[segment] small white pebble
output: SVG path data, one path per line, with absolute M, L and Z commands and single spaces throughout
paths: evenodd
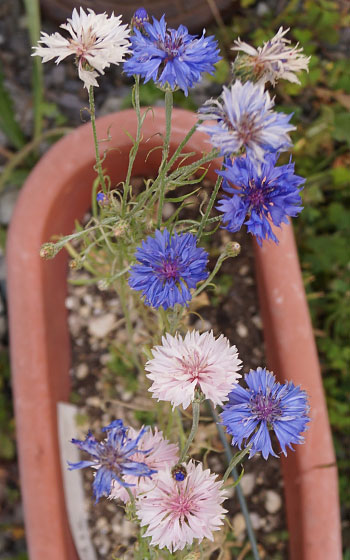
M 84 318 L 88 318 L 90 316 L 91 312 L 91 308 L 87 305 L 82 305 L 79 310 L 79 315 Z
M 96 523 L 96 528 L 100 531 L 106 530 L 108 527 L 108 522 L 107 518 L 102 516 L 103 517 L 98 517 Z
M 252 317 L 252 321 L 255 326 L 259 329 L 262 330 L 263 326 L 261 317 L 259 316 L 261 315 L 256 315 Z
M 106 541 L 104 541 L 98 548 L 99 553 L 102 557 L 106 557 L 106 556 L 110 550 L 110 543 Z
M 102 365 L 104 365 L 108 364 L 111 360 L 111 354 L 109 353 L 105 353 L 100 356 L 99 360 Z
M 249 496 L 252 492 L 255 486 L 256 480 L 256 478 L 255 474 L 251 473 L 246 473 L 248 474 L 244 474 L 243 478 L 241 479 L 240 483 L 243 493 L 245 496 Z
M 265 502 L 265 508 L 268 512 L 272 514 L 276 513 L 281 509 L 282 503 L 281 497 L 277 493 L 272 490 L 268 490 L 266 491 Z
M 236 331 L 239 337 L 240 336 L 242 338 L 246 338 L 248 335 L 248 328 L 242 322 L 238 322 L 236 326 Z
M 163 213 L 163 218 L 166 220 L 172 216 L 173 215 L 175 211 L 175 207 L 172 203 L 166 202 L 163 206 L 163 210 L 162 215 Z
M 109 334 L 113 329 L 115 325 L 115 318 L 114 314 L 109 313 L 104 315 L 97 317 L 92 318 L 89 323 L 88 328 L 89 334 L 97 338 L 103 338 Z
M 239 274 L 242 276 L 245 276 L 249 270 L 249 269 L 248 265 L 242 265 L 239 270 Z
M 89 371 L 88 365 L 86 363 L 82 363 L 78 365 L 76 369 L 76 377 L 79 379 L 83 379 L 88 375 Z
M 78 304 L 78 299 L 73 296 L 68 296 L 65 301 L 65 304 L 66 308 L 71 310 L 76 308 Z
M 99 397 L 95 396 L 91 396 L 86 399 L 86 405 L 97 408 L 100 408 L 101 406 L 101 401 Z
M 238 541 L 243 540 L 246 530 L 246 526 L 244 517 L 242 513 L 237 513 L 234 517 L 232 521 L 232 525 L 234 534 Z
M 93 307 L 95 302 L 94 303 L 94 299 L 91 294 L 87 293 L 83 296 L 83 300 L 88 306 Z
M 75 337 L 77 337 L 80 333 L 81 328 L 82 324 L 81 322 L 81 318 L 74 314 L 70 314 L 68 317 L 68 322 L 70 333 Z
M 254 530 L 258 530 L 265 524 L 263 519 L 255 512 L 250 512 L 250 518 L 252 526 Z

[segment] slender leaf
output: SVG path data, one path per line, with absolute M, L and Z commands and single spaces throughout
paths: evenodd
M 21 149 L 25 143 L 25 137 L 15 117 L 15 112 L 11 98 L 5 87 L 4 76 L 1 66 L 0 67 L 0 128 L 6 136 L 11 144 L 17 149 Z

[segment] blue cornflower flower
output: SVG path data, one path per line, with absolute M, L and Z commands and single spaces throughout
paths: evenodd
M 278 239 L 273 232 L 270 223 L 270 219 L 276 227 L 283 222 L 288 223 L 287 216 L 296 217 L 302 209 L 299 186 L 306 181 L 302 177 L 294 174 L 294 164 L 290 163 L 275 168 L 279 155 L 275 153 L 266 155 L 266 160 L 262 165 L 260 170 L 255 166 L 248 156 L 235 159 L 233 163 L 227 159 L 225 165 L 227 169 L 217 172 L 224 177 L 223 189 L 231 195 L 220 200 L 216 208 L 223 213 L 223 221 L 227 230 L 231 232 L 239 231 L 244 222 L 247 226 L 248 232 L 256 236 L 259 246 L 263 240 L 268 239 L 278 243 Z
M 269 430 L 274 431 L 280 444 L 282 452 L 286 455 L 286 446 L 293 450 L 292 444 L 304 443 L 304 437 L 300 434 L 307 429 L 309 407 L 306 393 L 290 381 L 283 384 L 276 382 L 274 375 L 265 369 L 260 367 L 245 374 L 245 380 L 248 386 L 247 390 L 238 385 L 228 394 L 229 401 L 225 406 L 221 416 L 222 422 L 229 434 L 233 436 L 232 445 L 238 445 L 241 450 L 244 439 L 246 446 L 251 444 L 250 457 L 260 451 L 266 460 L 270 454 L 276 456 L 272 448 Z
M 104 193 L 101 191 L 99 192 L 98 192 L 96 196 L 96 200 L 101 206 L 105 206 L 109 205 L 109 203 L 108 196 Z
M 144 78 L 145 83 L 151 79 L 162 87 L 168 85 L 173 90 L 180 88 L 188 95 L 188 88 L 200 81 L 202 72 L 214 73 L 214 64 L 221 59 L 219 55 L 218 44 L 213 36 L 205 37 L 204 32 L 200 38 L 189 34 L 188 29 L 181 24 L 177 30 L 167 29 L 164 14 L 159 21 L 153 17 L 153 23 L 143 22 L 142 34 L 138 29 L 134 29 L 134 35 L 129 38 L 132 44 L 132 56 L 124 64 L 124 69 L 127 75 L 139 75 Z
M 208 259 L 208 254 L 204 249 L 196 247 L 197 237 L 189 233 L 182 234 L 172 233 L 171 237 L 166 228 L 163 232 L 156 230 L 155 237 L 149 236 L 136 251 L 135 256 L 139 263 L 132 267 L 129 282 L 130 287 L 143 293 L 146 305 L 151 306 L 157 309 L 162 306 L 165 310 L 169 307 L 174 307 L 176 303 L 186 306 L 191 299 L 190 289 L 195 288 L 198 282 L 207 278 L 206 266 Z
M 132 475 L 136 477 L 151 477 L 156 471 L 149 468 L 145 463 L 134 461 L 130 457 L 136 453 L 146 453 L 151 450 L 142 451 L 136 446 L 148 428 L 142 428 L 135 439 L 128 438 L 127 433 L 127 429 L 123 424 L 122 420 L 116 420 L 101 430 L 107 433 L 107 437 L 104 441 L 98 442 L 90 431 L 84 441 L 72 439 L 72 443 L 78 446 L 78 448 L 88 453 L 92 456 L 92 460 L 85 460 L 74 463 L 68 463 L 70 470 L 79 469 L 91 466 L 97 468 L 96 475 L 93 484 L 93 488 L 96 499 L 96 502 L 104 495 L 108 497 L 111 491 L 112 482 L 116 480 L 122 487 L 134 486 L 123 481 L 123 475 Z
M 237 80 L 230 89 L 224 86 L 222 96 L 217 100 L 213 99 L 206 101 L 199 111 L 199 117 L 201 121 L 206 120 L 216 121 L 216 124 L 202 124 L 197 128 L 210 135 L 212 145 L 220 149 L 222 155 L 229 156 L 236 154 L 244 147 L 250 159 L 258 163 L 264 160 L 266 152 L 283 151 L 292 145 L 288 132 L 296 128 L 288 122 L 292 115 L 287 115 L 273 111 L 274 101 L 270 97 L 268 92 L 264 90 L 263 84 L 255 84 L 249 81 L 243 84 Z

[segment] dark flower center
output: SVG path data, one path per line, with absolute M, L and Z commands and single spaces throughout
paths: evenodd
M 264 204 L 266 196 L 266 193 L 264 188 L 264 180 L 258 187 L 255 183 L 254 179 L 249 180 L 249 191 L 247 195 L 252 206 L 257 207 L 259 207 Z
M 189 380 L 192 382 L 196 380 L 201 381 L 202 376 L 205 376 L 208 372 L 208 366 L 207 359 L 200 355 L 198 351 L 194 350 L 192 356 L 188 356 L 183 358 L 182 359 L 178 358 L 179 363 L 183 373 L 187 375 Z
M 274 398 L 271 394 L 265 395 L 261 393 L 257 393 L 252 396 L 250 400 L 250 407 L 253 415 L 259 420 L 265 420 L 268 424 L 272 424 L 276 420 L 282 415 L 282 411 L 279 400 Z
M 221 119 L 227 127 L 229 131 L 236 133 L 242 145 L 250 144 L 251 140 L 259 134 L 261 126 L 257 123 L 258 116 L 255 112 L 250 113 L 246 112 L 241 115 L 240 116 L 238 121 L 232 122 L 227 114 L 220 112 L 218 116 L 220 121 Z
M 109 445 L 105 445 L 102 450 L 99 457 L 101 466 L 105 467 L 109 470 L 113 471 L 117 473 L 121 471 L 119 464 L 125 461 L 125 457 L 121 454 L 119 449 L 114 448 L 114 447 Z
M 179 51 L 182 46 L 183 42 L 183 38 L 181 35 L 177 35 L 173 36 L 169 33 L 167 33 L 163 41 L 161 38 L 158 39 L 157 46 L 159 49 L 165 51 L 166 57 L 163 62 L 165 64 L 175 58 L 179 55 Z
M 160 267 L 159 267 L 157 272 L 161 279 L 165 281 L 166 280 L 173 279 L 176 281 L 178 281 L 180 277 L 179 268 L 177 260 L 173 260 L 164 260 Z

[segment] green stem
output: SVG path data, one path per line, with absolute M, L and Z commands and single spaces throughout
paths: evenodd
M 121 276 L 120 289 L 118 294 L 121 304 L 122 309 L 126 322 L 126 327 L 131 348 L 131 356 L 134 364 L 140 373 L 144 371 L 136 349 L 136 346 L 133 341 L 134 335 L 132 324 L 129 313 L 129 308 L 126 301 L 125 286 L 125 276 Z
M 226 255 L 220 255 L 213 270 L 209 276 L 203 283 L 200 287 L 196 289 L 194 293 L 192 294 L 192 298 L 193 298 L 200 294 L 210 283 L 216 275 L 220 269 L 222 265 L 222 264 L 227 257 Z
M 93 132 L 94 144 L 95 148 L 96 166 L 100 184 L 104 193 L 106 190 L 105 180 L 104 178 L 101 161 L 99 150 L 96 127 L 95 110 L 94 95 L 93 90 L 93 86 L 90 86 L 89 91 L 89 97 L 90 115 Z
M 186 457 L 191 444 L 196 434 L 198 428 L 200 413 L 200 402 L 199 402 L 195 400 L 192 404 L 193 416 L 192 425 L 190 433 L 181 454 L 181 456 L 178 463 L 182 463 L 185 459 Z
M 162 307 L 160 307 L 159 310 L 160 329 L 162 333 L 162 335 L 169 331 L 170 329 L 169 321 L 167 311 Z
M 181 151 L 190 139 L 196 130 L 197 126 L 197 124 L 192 127 L 183 140 L 179 145 L 173 155 L 170 159 L 167 166 L 167 170 L 169 170 L 175 162 L 181 153 Z
M 139 145 L 141 141 L 141 131 L 143 120 L 141 117 L 140 102 L 140 94 L 139 79 L 139 75 L 135 75 L 135 84 L 133 90 L 133 105 L 136 113 L 137 119 L 137 129 L 135 142 L 130 150 L 129 155 L 129 160 L 127 173 L 124 185 L 123 193 L 122 206 L 122 216 L 126 215 L 125 214 L 128 197 L 130 190 L 130 181 L 133 167 L 136 156 L 138 151 Z
M 179 408 L 177 407 L 175 410 L 175 415 L 178 428 L 179 436 L 180 450 L 185 444 L 186 437 L 185 434 L 181 413 Z
M 217 195 L 222 182 L 222 177 L 218 175 L 216 182 L 205 213 L 200 224 L 197 234 L 198 241 L 201 237 L 204 229 L 207 224 L 209 216 L 214 204 Z
M 143 372 L 144 370 L 137 351 L 137 347 L 134 343 L 134 333 L 130 316 L 129 312 L 129 308 L 127 300 L 126 285 L 126 279 L 124 274 L 117 283 L 118 289 L 116 289 L 121 305 L 123 314 L 125 318 L 126 324 L 126 328 L 128 336 L 130 347 L 131 348 L 130 352 L 132 360 L 135 366 L 139 372 Z M 119 266 L 120 270 L 124 270 L 124 261 L 123 257 L 124 253 L 124 245 L 120 246 L 119 259 Z
M 129 496 L 130 500 L 131 503 L 134 508 L 135 505 L 135 499 L 130 489 L 131 488 L 126 486 L 125 488 Z
M 171 122 L 173 103 L 173 93 L 170 89 L 165 92 L 165 105 L 166 127 L 163 148 L 162 162 L 161 163 L 159 172 L 161 176 L 160 184 L 159 197 L 158 213 L 157 224 L 157 228 L 159 228 L 162 222 L 162 215 L 165 193 L 166 181 L 167 167 L 167 163 L 169 152 L 170 139 L 171 127 Z
M 169 320 L 169 334 L 174 335 L 180 326 L 183 314 L 185 310 L 183 307 L 177 306 L 176 308 L 172 310 L 172 313 L 170 313 Z

